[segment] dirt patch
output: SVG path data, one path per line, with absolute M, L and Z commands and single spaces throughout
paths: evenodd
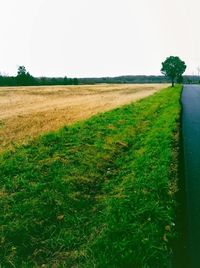
M 107 111 L 116 107 L 132 102 L 150 95 L 167 86 L 166 84 L 162 84 L 129 85 L 124 84 L 120 85 L 108 85 L 104 85 L 74 86 L 32 87 L 0 88 L 0 151 L 11 148 L 15 145 L 25 143 L 29 140 L 43 133 L 55 130 L 65 125 L 81 120 L 85 119 L 97 113 Z

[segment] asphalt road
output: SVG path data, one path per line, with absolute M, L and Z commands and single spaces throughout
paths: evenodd
M 188 235 L 187 233 L 188 241 L 188 253 L 190 261 L 189 268 L 200 268 L 200 86 L 192 85 L 187 85 L 183 87 L 182 98 L 182 106 L 183 110 L 182 112 L 183 144 L 184 150 L 185 172 L 186 201 L 187 203 L 187 217 Z

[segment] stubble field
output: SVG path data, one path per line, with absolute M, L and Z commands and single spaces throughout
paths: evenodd
M 0 88 L 0 152 L 11 148 L 15 145 L 25 143 L 29 140 L 39 135 L 49 131 L 53 131 L 65 125 L 67 125 L 77 121 L 86 119 L 97 113 L 107 111 L 119 106 L 129 103 L 148 96 L 167 86 L 164 84 L 145 84 L 135 85 L 137 84 L 110 85 L 102 84 L 104 85 L 70 86 L 24 87 Z

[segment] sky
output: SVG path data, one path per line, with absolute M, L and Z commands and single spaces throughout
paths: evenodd
M 1 74 L 16 75 L 18 66 L 23 65 L 33 76 L 58 76 L 79 77 L 93 77 L 127 75 L 156 75 L 160 74 L 161 62 L 171 55 L 178 56 L 187 63 L 186 74 L 198 74 L 197 68 L 200 64 L 200 36 L 199 32 L 200 20 L 200 0 L 0 0 L 0 70 Z

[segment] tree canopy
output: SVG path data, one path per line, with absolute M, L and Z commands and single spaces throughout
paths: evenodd
M 166 77 L 170 78 L 170 79 L 172 83 L 172 87 L 174 87 L 174 83 L 176 80 L 179 84 L 182 80 L 182 76 L 186 69 L 186 65 L 184 61 L 182 61 L 179 57 L 175 56 L 170 56 L 163 62 L 162 63 L 162 67 L 161 71 Z

